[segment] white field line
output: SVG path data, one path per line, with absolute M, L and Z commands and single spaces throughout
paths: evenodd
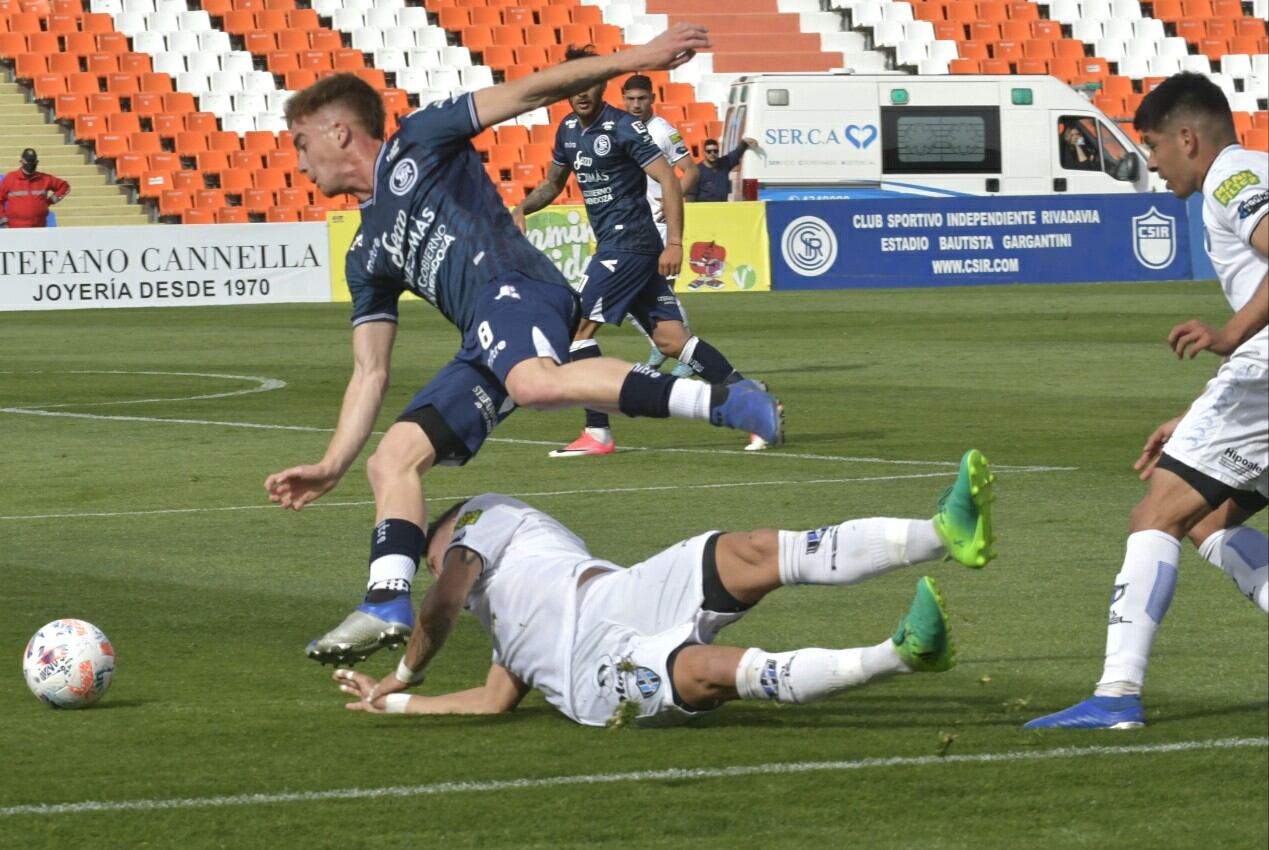
M 963 755 L 873 758 L 837 761 L 777 763 L 729 767 L 656 770 L 483 781 L 464 781 L 317 791 L 246 794 L 204 797 L 14 805 L 0 808 L 0 817 L 134 811 L 177 810 L 331 801 L 438 796 L 468 792 L 491 792 L 611 783 L 715 779 L 893 768 L 1015 763 L 1108 756 L 1153 755 L 1197 751 L 1269 747 L 1269 737 L 1213 739 L 1156 744 L 1075 747 Z
M 542 491 L 528 491 L 505 493 L 516 498 L 536 498 L 578 495 L 603 495 L 705 489 L 721 489 L 751 487 L 797 486 L 855 483 L 948 477 L 954 475 L 951 471 L 905 474 L 904 475 L 800 480 L 755 481 L 661 485 L 634 487 L 594 488 Z M 272 503 L 261 503 L 252 505 L 177 508 L 127 511 L 65 513 L 33 515 L 0 515 L 0 522 L 30 520 L 122 517 L 278 509 Z M 315 502 L 304 509 L 325 508 L 362 507 L 375 504 L 372 500 L 335 502 Z M 430 496 L 432 501 L 454 501 L 473 498 L 476 494 L 445 496 Z
M 244 389 L 197 395 L 96 402 L 43 403 L 8 409 L 5 412 L 36 412 L 57 408 L 108 406 L 152 403 L 170 401 L 189 401 L 233 397 L 281 389 L 287 386 L 286 382 L 279 379 L 256 376 L 229 374 L 159 371 L 91 370 L 74 370 L 63 374 L 108 375 L 136 375 L 193 377 L 255 382 L 256 386 Z M 41 374 L 36 372 L 28 374 Z
M 959 461 L 898 459 L 892 459 L 864 456 L 846 456 L 799 453 L 782 450 L 755 452 L 725 449 L 622 446 L 618 452 L 627 451 L 716 455 L 734 455 L 752 458 L 761 458 L 897 465 L 932 466 L 954 469 L 959 466 Z M 333 429 L 324 427 L 231 421 L 76 413 L 19 407 L 1 407 L 0 413 L 113 421 L 224 427 L 265 430 L 278 430 L 317 433 L 332 433 Z M 991 464 L 994 470 L 1030 472 L 1063 472 L 1076 471 L 1079 467 L 1065 466 Z M 560 442 L 491 437 L 487 442 L 526 445 L 558 447 Z M 249 392 L 262 391 L 255 388 Z

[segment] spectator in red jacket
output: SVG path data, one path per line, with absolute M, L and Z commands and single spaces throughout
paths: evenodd
M 64 180 L 37 170 L 38 156 L 34 149 L 26 148 L 21 155 L 22 167 L 6 175 L 0 182 L 0 227 L 47 227 L 49 207 L 63 199 L 70 191 L 70 185 Z

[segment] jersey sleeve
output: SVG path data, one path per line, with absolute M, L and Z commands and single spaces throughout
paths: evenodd
M 456 518 L 452 537 L 447 550 L 460 546 L 476 552 L 483 559 L 482 574 L 500 558 L 523 520 L 523 512 L 497 500 L 484 497 L 476 497 L 463 505 Z
M 1245 244 L 1249 244 L 1253 231 L 1269 210 L 1269 170 L 1262 165 L 1258 168 L 1244 168 L 1236 171 L 1219 184 L 1207 199 L 1211 210 Z
M 556 130 L 552 155 L 552 160 L 555 165 L 567 168 L 571 168 L 568 157 L 564 149 L 565 121 L 561 121 Z
M 361 253 L 356 249 L 362 236 L 360 230 L 354 242 L 354 248 L 348 252 L 345 262 L 345 273 L 353 307 L 351 320 L 354 327 L 368 322 L 381 321 L 397 322 L 400 291 L 386 289 L 376 286 L 373 276 L 364 269 L 361 260 Z
M 617 129 L 618 140 L 622 148 L 640 167 L 645 169 L 658 158 L 663 156 L 661 150 L 654 141 L 643 122 L 626 115 L 619 121 Z
M 400 131 L 407 140 L 429 148 L 440 148 L 475 135 L 480 132 L 481 128 L 471 93 L 465 93 L 448 99 L 435 101 L 427 104 L 402 119 Z
M 671 165 L 672 165 L 690 155 L 683 137 L 675 127 L 669 125 L 668 136 L 661 146 L 664 155 Z
M 727 154 L 720 157 L 715 168 L 725 174 L 731 171 L 738 165 L 743 154 L 744 150 L 738 146 Z

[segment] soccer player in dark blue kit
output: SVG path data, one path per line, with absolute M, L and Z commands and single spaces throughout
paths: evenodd
M 354 194 L 361 202 L 361 226 L 347 254 L 346 271 L 353 304 L 353 366 L 334 434 L 321 460 L 275 472 L 264 481 L 271 501 L 296 511 L 334 488 L 366 444 L 387 390 L 400 294 L 411 291 L 434 306 L 462 332 L 462 348 L 414 397 L 368 459 L 367 473 L 376 501 L 376 523 L 371 537 L 368 591 L 362 603 L 337 627 L 308 645 L 307 655 L 321 662 L 351 663 L 408 638 L 414 621 L 409 592 L 426 540 L 426 504 L 420 477 L 436 463 L 461 465 L 475 455 L 493 428 L 518 405 L 547 409 L 586 405 L 638 416 L 708 419 L 714 425 L 782 435 L 780 404 L 753 383 L 709 386 L 606 357 L 570 364 L 565 354 L 579 317 L 577 297 L 556 268 L 521 235 L 504 206 L 469 139 L 484 128 L 554 102 L 617 75 L 645 69 L 677 67 L 709 43 L 703 28 L 681 23 L 646 44 L 428 105 L 402 119 L 400 131 L 384 141 L 384 106 L 378 92 L 352 75 L 333 75 L 289 99 L 286 112 L 302 170 L 325 195 Z
M 525 216 L 550 204 L 565 188 L 570 171 L 576 175 L 597 244 L 580 287 L 582 317 L 569 352 L 574 363 L 602 356 L 594 336 L 604 324 L 621 324 L 627 313 L 648 333 L 661 353 L 678 359 L 711 384 L 760 385 L 746 381 L 721 352 L 687 330 L 683 315 L 666 277 L 677 274 L 682 264 L 683 203 L 679 179 L 640 119 L 602 100 L 606 81 L 602 80 L 568 98 L 574 112 L 563 119 L 557 130 L 552 162 L 545 179 L 511 213 L 522 230 Z M 553 458 L 611 454 L 615 449 L 607 412 L 587 408 L 585 428 L 576 441 L 550 454 Z M 667 231 L 664 246 L 646 196 L 648 179 L 660 183 Z M 564 65 L 594 58 L 593 48 L 569 47 Z

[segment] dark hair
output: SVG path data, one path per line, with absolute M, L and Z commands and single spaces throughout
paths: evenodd
M 447 521 L 455 516 L 467 502 L 459 501 L 450 506 L 428 525 L 426 532 L 426 537 L 429 545 L 437 532 Z
M 1210 120 L 1215 127 L 1234 134 L 1234 124 L 1227 98 L 1223 91 L 1205 75 L 1185 71 L 1169 77 L 1146 95 L 1135 112 L 1133 127 L 1140 132 L 1158 131 L 1175 116 L 1183 114 Z
M 633 90 L 645 90 L 649 92 L 654 92 L 652 81 L 648 76 L 640 74 L 635 74 L 626 80 L 621 89 L 623 93 Z
M 718 140 L 714 138 L 708 138 L 703 141 L 702 148 L 710 145 L 719 146 Z
M 311 115 L 331 104 L 338 104 L 349 109 L 364 131 L 378 141 L 384 140 L 385 111 L 381 95 L 369 84 L 352 73 L 340 73 L 321 79 L 291 97 L 285 104 L 285 116 L 288 126 L 297 120 Z
M 588 44 L 580 46 L 571 44 L 566 49 L 564 59 L 565 62 L 583 58 L 592 57 L 598 55 L 594 44 Z

